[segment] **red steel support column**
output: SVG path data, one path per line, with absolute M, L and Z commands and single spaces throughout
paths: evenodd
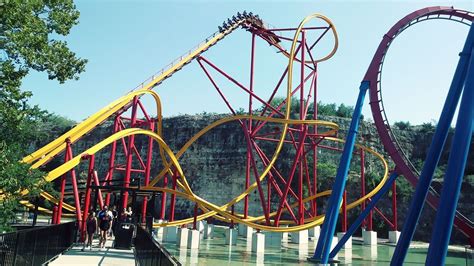
M 393 220 L 392 224 L 393 224 L 392 230 L 395 231 L 399 230 L 398 229 L 398 225 L 397 218 L 398 220 L 397 213 L 397 201 L 396 184 L 396 180 L 395 180 L 392 185 L 392 210 Z
M 111 148 L 111 152 L 110 156 L 108 173 L 106 177 L 107 180 L 112 180 L 113 178 L 115 158 L 116 155 L 117 141 L 113 141 Z M 119 131 L 119 121 L 120 117 L 121 116 L 117 115 L 114 120 L 114 128 L 113 133 L 115 133 Z M 109 206 L 110 204 L 110 200 L 111 194 L 112 193 L 108 192 L 107 193 L 105 201 L 105 205 Z M 105 183 L 104 185 L 110 185 L 110 181 L 109 183 Z
M 86 221 L 88 216 L 90 205 L 91 191 L 91 187 L 92 179 L 94 174 L 95 156 L 96 155 L 90 155 L 89 158 L 89 166 L 87 180 L 86 186 L 86 190 L 84 204 L 83 216 L 84 218 L 82 222 L 81 239 L 81 241 L 84 241 L 85 237 L 86 225 Z
M 364 197 L 365 195 L 365 153 L 363 149 L 361 147 L 360 151 L 361 167 L 361 181 L 362 179 L 361 185 L 363 186 L 362 189 L 362 193 Z M 367 231 L 371 231 L 373 230 L 372 217 L 373 212 L 372 209 L 369 213 L 368 217 L 367 217 L 365 222 L 367 226 Z M 362 210 L 366 209 L 365 208 L 365 204 L 370 200 L 368 200 L 362 204 Z
M 234 205 L 232 205 L 231 208 L 231 213 L 234 217 L 235 210 L 234 209 Z M 231 221 L 230 227 L 231 229 L 234 228 L 234 222 L 232 218 Z
M 134 141 L 135 136 L 130 134 L 129 139 L 128 146 L 127 150 L 128 150 L 126 166 L 126 172 L 123 186 L 126 188 L 130 187 L 129 186 L 131 175 L 133 153 Z M 135 127 L 136 121 L 138 102 L 138 98 L 136 95 L 133 99 L 132 114 L 130 124 L 130 128 L 131 128 Z M 127 207 L 128 199 L 128 192 L 126 189 L 123 194 L 122 207 L 122 209 Z
M 147 154 L 145 174 L 145 178 L 144 185 L 148 186 L 150 179 L 151 164 L 152 160 L 153 146 L 153 141 L 154 141 L 152 137 L 149 137 L 148 149 Z M 142 208 L 142 223 L 146 223 L 146 217 L 147 203 L 148 197 L 144 195 L 143 199 Z M 155 122 L 156 121 L 152 120 L 149 127 L 150 131 L 154 132 L 155 126 Z
M 317 177 L 318 153 L 318 149 L 317 145 L 314 145 L 313 150 L 313 181 L 314 185 L 313 186 L 313 195 L 316 195 L 318 190 L 317 189 Z M 314 94 L 313 102 L 313 106 L 314 110 L 313 117 L 314 120 L 317 120 L 318 116 L 317 94 L 317 65 L 316 65 L 314 77 L 315 80 L 313 84 Z M 317 216 L 317 200 L 316 198 L 312 201 L 314 211 L 313 216 Z M 318 131 L 317 126 L 318 125 L 314 125 L 313 128 L 313 133 L 316 135 Z
M 305 58 L 305 32 L 304 29 L 301 33 L 301 59 L 300 94 L 300 120 L 305 120 L 304 107 L 304 74 L 305 62 L 304 64 Z M 303 149 L 302 154 L 299 160 L 299 175 L 298 186 L 299 190 L 298 192 L 299 196 L 298 203 L 298 216 L 300 225 L 304 224 L 304 208 L 303 197 L 304 199 L 303 190 L 303 177 L 304 173 L 303 168 L 303 156 L 305 156 L 304 148 L 304 144 L 302 145 Z M 303 135 L 303 132 L 305 125 L 300 125 L 300 136 L 299 140 L 301 144 L 305 142 L 305 135 Z
M 247 147 L 246 160 L 246 173 L 245 186 L 245 190 L 247 190 L 250 185 L 250 167 L 251 163 L 250 154 L 250 147 Z M 248 209 L 249 199 L 249 195 L 246 195 L 244 199 L 244 218 L 247 218 L 248 216 Z
M 347 230 L 347 207 L 346 209 L 347 203 L 347 192 L 345 189 L 343 195 L 342 212 L 342 232 L 346 232 Z
M 253 96 L 252 98 L 253 90 L 254 72 L 255 52 L 255 35 L 253 32 L 252 37 L 251 57 L 250 68 L 250 78 L 249 91 L 250 89 L 249 98 L 249 115 L 252 115 L 252 102 Z M 252 132 L 252 121 L 250 118 L 248 121 L 248 129 L 250 135 Z
M 197 203 L 195 203 L 194 210 L 193 225 L 193 230 L 196 230 L 197 228 L 197 221 L 198 211 L 198 207 Z
M 82 221 L 82 217 L 80 204 L 80 200 L 76 178 L 75 170 L 73 168 L 71 171 L 70 169 L 72 188 L 73 186 L 73 191 L 75 203 L 76 213 L 76 217 L 80 228 L 79 229 L 81 230 Z M 66 151 L 68 155 L 69 160 L 73 158 L 72 148 L 71 147 L 71 143 L 69 139 L 67 139 L 66 142 L 66 147 L 67 147 Z
M 172 221 L 174 221 L 175 210 L 176 198 L 176 194 L 172 194 L 171 196 L 170 203 L 170 216 L 169 220 Z M 173 173 L 172 180 L 172 189 L 175 190 L 177 189 L 177 181 L 178 175 L 177 177 L 177 173 L 176 169 Z
M 58 209 L 58 210 L 55 223 L 58 224 L 61 222 L 63 205 L 64 197 L 65 190 L 66 180 L 67 173 L 61 177 L 60 200 L 59 198 Z M 67 150 L 65 152 L 64 162 L 66 162 L 70 160 Z M 68 145 L 67 142 L 66 140 L 66 145 Z
M 367 217 L 368 221 L 367 230 L 370 231 L 374 230 L 373 229 L 373 222 L 372 215 L 373 217 L 373 212 L 372 209 L 369 213 L 368 218 Z
M 97 189 L 98 191 L 98 199 L 100 208 L 102 209 L 104 205 L 104 201 L 102 196 L 102 192 L 101 189 Z M 93 181 L 96 186 L 100 186 L 100 182 L 97 173 L 97 171 L 94 171 L 93 174 Z
M 360 149 L 360 168 L 361 186 L 361 198 L 365 196 L 365 162 L 364 153 L 363 149 Z M 361 204 L 361 214 L 365 209 L 365 202 L 364 200 Z M 367 223 L 367 219 L 364 219 L 363 223 L 362 221 L 362 227 L 365 227 Z
M 253 94 L 254 65 L 255 43 L 255 34 L 252 34 L 251 58 L 250 67 L 250 82 L 249 89 Z M 251 147 L 249 144 L 247 147 L 247 152 L 246 157 L 247 161 L 246 170 L 246 177 L 245 190 L 247 190 L 250 185 L 250 172 L 251 158 L 250 154 L 251 150 L 250 151 Z M 249 195 L 246 195 L 244 199 L 244 218 L 248 218 L 248 213 Z M 249 115 L 252 115 L 252 94 L 249 94 Z M 252 121 L 250 118 L 248 121 L 248 127 L 249 135 L 252 136 Z
M 57 214 L 55 224 L 59 224 L 61 222 L 62 212 L 64 197 L 66 181 L 66 175 L 68 174 L 64 174 L 61 178 L 61 182 L 60 197 L 59 201 L 58 206 Z M 66 151 L 65 162 L 69 160 L 67 153 Z
M 58 211 L 58 207 L 56 206 L 54 206 L 53 209 L 52 216 L 52 220 L 51 224 L 57 224 Z
M 267 209 L 270 214 L 271 212 L 271 180 L 272 178 L 270 174 L 267 180 Z
M 308 194 L 307 197 L 312 197 L 313 195 L 313 187 L 312 187 L 310 178 L 311 176 L 309 172 L 309 169 L 307 160 L 306 155 L 303 159 L 304 176 L 306 181 L 308 190 Z M 311 211 L 307 212 L 310 217 L 314 217 L 314 211 L 312 205 L 312 201 L 311 201 L 309 202 L 308 202 L 310 206 L 309 205 L 309 209 L 311 209 Z M 309 151 L 306 152 L 309 153 Z
M 166 192 L 162 192 L 161 203 L 161 210 L 160 219 L 164 220 L 165 218 L 166 200 L 167 193 Z M 166 188 L 168 184 L 168 174 L 165 174 L 163 178 L 163 188 Z

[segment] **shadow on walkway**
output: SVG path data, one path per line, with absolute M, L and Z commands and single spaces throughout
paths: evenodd
M 112 248 L 113 239 L 107 241 L 105 249 L 102 250 L 98 248 L 98 239 L 93 239 L 92 249 L 87 248 L 83 251 L 81 251 L 83 246 L 82 244 L 77 244 L 65 253 L 61 255 L 49 264 L 53 266 L 76 265 L 99 265 L 106 266 L 114 265 L 135 266 L 135 261 L 134 254 L 133 250 L 128 250 L 116 249 Z

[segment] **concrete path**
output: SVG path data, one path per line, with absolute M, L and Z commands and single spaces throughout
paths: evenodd
M 73 246 L 70 250 L 65 253 L 61 255 L 49 264 L 53 266 L 78 265 L 98 265 L 109 266 L 113 265 L 128 266 L 135 266 L 135 260 L 133 250 L 126 250 L 116 249 L 112 248 L 112 240 L 107 241 L 105 249 L 102 252 L 98 247 L 98 240 L 94 240 L 92 246 L 92 250 L 86 247 L 85 251 L 81 251 L 83 245 L 77 245 Z

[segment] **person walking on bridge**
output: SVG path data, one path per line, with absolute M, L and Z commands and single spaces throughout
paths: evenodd
M 92 242 L 94 235 L 98 229 L 98 223 L 94 211 L 90 211 L 86 222 L 87 238 L 85 242 L 84 240 L 84 245 L 82 249 L 83 252 L 87 246 L 89 246 L 89 250 L 92 250 Z
M 99 246 L 101 249 L 105 248 L 105 244 L 107 240 L 108 232 L 109 228 L 110 229 L 113 218 L 113 215 L 106 205 L 104 205 L 102 210 L 101 211 L 98 216 L 99 220 L 100 235 Z

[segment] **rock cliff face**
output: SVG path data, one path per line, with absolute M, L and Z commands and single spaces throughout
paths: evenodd
M 241 193 L 244 189 L 246 152 L 246 144 L 241 126 L 235 121 L 217 127 L 202 137 L 180 158 L 180 162 L 194 192 L 201 197 L 218 205 L 222 205 Z M 225 115 L 185 115 L 163 119 L 163 134 L 165 140 L 175 153 L 195 134 L 201 129 Z M 400 143 L 410 158 L 420 167 L 429 147 L 433 133 L 432 128 L 420 127 L 409 127 L 404 130 L 395 129 Z M 473 221 L 474 215 L 472 211 L 474 176 L 474 153 L 470 152 L 465 180 L 462 187 L 462 194 L 458 209 Z M 318 168 L 318 191 L 331 188 L 335 176 L 324 176 L 328 169 L 334 173 L 341 154 L 322 150 L 318 156 L 321 168 Z M 401 229 L 411 200 L 413 189 L 401 176 L 398 181 L 398 207 L 399 229 Z M 88 135 L 73 147 L 76 152 L 82 151 L 110 135 L 112 131 L 112 123 L 107 122 Z M 383 149 L 374 126 L 370 121 L 365 121 L 361 125 L 358 141 L 382 153 Z M 435 213 L 430 207 L 425 207 L 414 239 L 429 241 Z M 360 196 L 359 156 L 354 156 L 351 167 L 348 185 L 348 201 L 352 201 Z M 366 165 L 368 189 L 372 189 L 379 180 L 382 169 L 378 161 L 368 156 Z M 285 174 L 292 165 L 288 158 L 293 158 L 294 148 L 285 146 L 276 166 Z M 104 176 L 108 168 L 110 149 L 107 148 L 96 156 L 96 166 L 100 176 Z M 176 206 L 178 212 L 177 217 L 191 217 L 194 206 L 191 202 L 178 198 Z M 437 172 L 433 186 L 440 191 L 444 169 L 450 150 L 446 149 L 441 159 L 440 168 Z M 320 119 L 336 122 L 340 125 L 339 137 L 344 138 L 351 119 L 336 117 L 321 117 Z M 250 195 L 250 214 L 261 213 L 261 207 L 257 190 Z M 381 237 L 387 237 L 388 226 L 383 224 L 379 215 L 374 214 L 374 227 L 378 230 Z M 391 217 L 391 200 L 388 195 L 377 205 L 387 217 Z M 161 160 L 156 148 L 155 150 L 152 175 L 156 175 L 161 168 Z M 136 141 L 139 152 L 145 155 L 148 139 L 139 136 Z M 266 150 L 269 155 L 273 154 L 274 144 L 261 142 L 262 149 Z M 460 233 L 454 231 L 453 240 L 458 243 L 467 241 Z M 318 200 L 318 212 L 324 212 L 327 199 Z M 357 208 L 349 212 L 349 218 L 353 220 L 361 209 Z M 122 161 L 116 163 L 125 163 L 123 149 L 119 148 L 119 157 Z M 236 205 L 235 212 L 243 212 L 243 202 Z M 84 177 L 86 162 L 81 165 L 80 176 Z M 118 178 L 124 173 L 116 172 L 113 178 Z M 272 197 L 272 203 L 277 204 L 278 197 Z M 156 210 L 158 214 L 159 199 L 156 198 Z M 452 133 L 447 142 L 450 147 Z M 328 142 L 327 145 L 342 147 Z M 266 196 L 266 187 L 263 192 Z M 251 181 L 255 181 L 253 175 Z

